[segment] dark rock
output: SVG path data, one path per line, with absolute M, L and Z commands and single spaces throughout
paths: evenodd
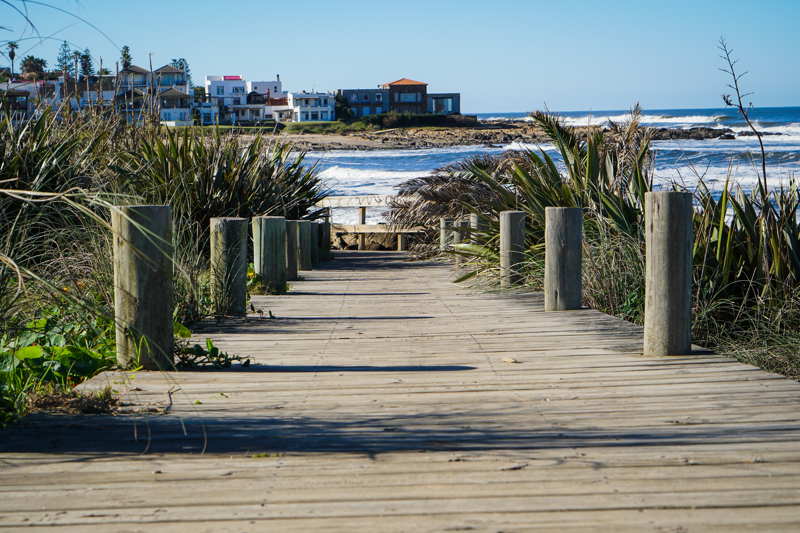
M 758 133 L 763 136 L 769 136 L 782 135 L 782 133 L 778 132 L 769 132 L 759 131 Z M 737 134 L 740 137 L 755 136 L 756 134 L 752 131 L 744 131 Z

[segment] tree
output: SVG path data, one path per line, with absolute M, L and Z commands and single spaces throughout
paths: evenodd
M 129 68 L 132 64 L 132 57 L 130 53 L 130 49 L 128 45 L 124 45 L 120 51 L 120 62 L 122 70 Z
M 8 51 L 7 54 L 10 60 L 11 64 L 10 78 L 13 80 L 14 74 L 14 62 L 16 55 L 16 50 L 19 46 L 17 42 L 13 41 L 9 41 L 6 45 Z
M 36 57 L 32 55 L 28 55 L 21 61 L 20 65 L 22 73 L 33 73 L 39 75 L 43 75 L 47 66 L 47 61 L 42 58 Z
M 97 73 L 102 76 L 111 74 L 110 70 L 108 68 L 102 67 L 104 68 L 100 68 Z
M 80 66 L 82 54 L 79 50 L 74 50 L 71 55 L 71 59 L 69 67 L 70 74 L 74 77 L 77 78 L 80 72 Z
M 352 113 L 350 109 L 349 105 L 345 97 L 341 94 L 337 94 L 335 97 L 335 115 L 337 119 L 342 121 L 347 122 L 353 119 Z
M 72 52 L 70 47 L 67 41 L 64 41 L 60 46 L 58 55 L 56 61 L 56 69 L 60 71 L 66 75 L 70 73 L 72 69 Z
M 87 77 L 94 75 L 95 72 L 91 55 L 90 50 L 86 47 L 80 55 L 80 71 L 82 76 Z
M 191 72 L 187 60 L 184 58 L 173 58 L 170 65 L 181 70 L 185 73 L 189 87 L 193 87 L 191 76 Z

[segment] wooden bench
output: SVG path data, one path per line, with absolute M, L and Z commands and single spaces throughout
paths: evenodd
M 397 251 L 403 251 L 407 249 L 407 235 L 422 233 L 424 228 L 420 226 L 410 227 L 398 227 L 387 224 L 366 224 L 367 208 L 384 207 L 389 207 L 394 195 L 364 195 L 360 196 L 337 196 L 327 197 L 318 203 L 316 207 L 327 208 L 328 216 L 334 234 L 359 234 L 358 249 L 363 251 L 366 247 L 366 236 L 372 234 L 392 234 L 397 236 Z M 359 209 L 358 224 L 337 224 L 332 222 L 331 208 L 355 208 Z

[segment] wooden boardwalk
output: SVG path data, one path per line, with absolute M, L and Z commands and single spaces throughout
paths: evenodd
M 117 374 L 106 373 L 89 382 L 88 388 L 112 384 L 134 408 L 171 404 L 167 415 L 91 416 L 33 416 L 0 436 L 0 528 L 46 530 L 58 525 L 73 531 L 418 531 L 796 531 L 800 529 L 800 384 L 718 356 L 642 358 L 640 329 L 592 310 L 544 313 L 540 294 L 485 295 L 449 282 L 451 272 L 446 265 L 404 262 L 401 253 L 339 253 L 337 259 L 294 285 L 288 296 L 256 298 L 255 304 L 277 318 L 208 326 L 207 331 L 226 350 L 255 357 L 255 364 L 239 371 Z

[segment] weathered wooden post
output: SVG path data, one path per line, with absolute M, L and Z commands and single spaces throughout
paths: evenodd
M 660 191 L 645 193 L 645 237 L 646 249 L 644 340 L 644 354 L 656 356 L 667 355 L 681 355 L 691 353 L 691 293 L 693 226 L 692 194 L 687 192 Z
M 298 221 L 294 220 L 286 220 L 286 260 L 287 280 L 292 281 L 298 280 L 298 275 L 299 253 L 298 248 L 299 244 L 298 229 Z
M 229 314 L 244 315 L 246 311 L 247 290 L 246 286 L 247 266 L 247 238 L 248 222 L 247 218 L 228 217 L 210 218 L 210 270 L 212 295 L 216 312 L 220 314 Z
M 173 255 L 171 210 L 170 206 L 138 205 L 112 208 L 115 316 L 117 361 L 122 366 L 140 365 L 147 370 L 167 370 L 173 368 Z
M 582 247 L 582 209 L 576 208 L 546 207 L 545 212 L 545 266 L 544 283 L 545 311 L 556 311 L 580 309 L 582 301 L 581 257 Z
M 359 210 L 359 215 L 358 217 L 360 225 L 366 225 L 366 217 L 367 207 L 362 206 L 358 208 Z M 358 250 L 366 250 L 366 236 L 363 232 L 359 234 Z
M 406 251 L 407 249 L 407 238 L 406 234 L 400 232 L 396 234 L 397 242 L 397 251 Z
M 313 269 L 312 260 L 312 226 L 311 228 L 312 222 L 307 220 L 300 220 L 298 223 L 298 239 L 299 245 L 298 249 L 299 253 L 299 269 L 302 271 L 309 271 Z
M 487 228 L 486 220 L 478 214 L 470 214 L 469 217 L 470 239 L 469 238 L 470 243 L 474 244 L 478 244 L 478 239 L 477 234 L 480 233 L 485 232 Z
M 469 242 L 469 219 L 455 219 L 453 223 L 451 234 L 452 235 L 451 239 L 454 246 L 465 242 Z M 463 257 L 460 255 L 456 255 L 456 263 L 460 266 L 463 262 Z
M 285 218 L 278 216 L 259 216 L 252 219 L 253 233 L 254 268 L 256 274 L 260 276 L 266 292 L 271 293 L 281 293 L 286 291 L 287 271 L 286 228 Z
M 439 247 L 440 251 L 445 251 L 450 247 L 451 241 L 452 219 L 442 218 L 440 220 L 440 242 Z
M 469 240 L 470 229 L 469 220 L 463 219 L 458 219 L 453 222 L 452 231 L 452 244 L 460 244 L 464 242 L 468 242 Z
M 331 250 L 331 225 L 330 218 L 326 218 L 321 224 L 321 259 L 325 261 L 330 261 L 333 257 Z
M 311 222 L 311 254 L 312 268 L 318 267 L 320 263 L 320 245 L 319 245 L 321 237 L 320 234 L 320 224 L 316 222 Z
M 525 224 L 526 214 L 522 211 L 501 211 L 500 216 L 500 256 L 501 278 L 501 287 L 508 288 L 520 283 L 522 279 L 521 266 L 524 258 Z

